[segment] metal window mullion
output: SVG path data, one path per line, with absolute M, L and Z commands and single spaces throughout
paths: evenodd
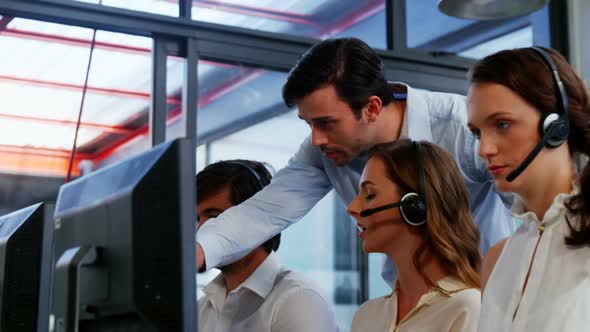
M 569 1 L 552 1 L 548 4 L 549 10 L 549 14 L 548 23 L 551 37 L 550 42 L 551 47 L 559 51 L 567 59 L 570 54 L 568 37 L 569 33 L 568 14 L 567 8 Z
M 192 146 L 191 151 L 192 151 L 191 166 L 194 173 L 196 173 L 197 157 L 196 151 L 197 145 L 196 141 L 198 101 L 198 59 L 197 40 L 188 37 L 185 41 L 185 62 L 183 70 L 182 99 L 181 119 L 184 122 L 180 129 L 184 131 L 182 135 L 189 140 Z
M 196 174 L 197 157 L 196 148 L 196 127 L 197 97 L 197 63 L 198 59 L 197 48 L 197 41 L 192 38 L 183 38 L 181 42 L 173 44 L 178 47 L 180 53 L 184 52 L 185 62 L 183 68 L 183 78 L 181 92 L 182 97 L 181 112 L 181 125 L 182 135 L 186 138 L 190 153 L 188 159 L 183 166 L 189 168 L 188 174 L 192 175 Z M 190 225 L 184 225 L 190 235 L 185 245 L 189 246 L 191 254 L 188 259 L 192 260 L 188 263 L 194 270 L 193 277 L 197 271 L 195 263 L 196 261 L 196 244 L 194 235 L 196 231 L 194 220 L 197 219 L 194 208 L 191 208 L 191 214 L 189 218 Z M 184 187 L 185 189 L 181 198 L 185 200 L 186 204 L 194 206 L 197 201 L 197 189 L 195 176 L 190 176 L 190 179 L 180 179 L 189 183 L 190 185 Z M 196 289 L 191 289 L 187 300 L 192 302 L 186 307 L 194 309 L 192 319 L 188 324 L 194 324 L 191 329 L 196 330 L 198 325 L 198 315 L 193 315 L 198 309 L 198 305 L 195 300 Z M 166 56 L 163 62 L 164 69 L 167 68 Z M 190 285 L 195 286 L 197 281 L 193 281 Z M 164 85 L 164 98 L 166 96 L 165 83 Z M 184 315 L 191 315 L 191 313 L 184 313 Z M 164 130 L 165 128 L 165 118 L 164 120 Z
M 567 10 L 565 2 L 561 1 L 552 1 L 547 6 L 531 15 L 531 22 L 533 29 L 533 44 L 542 46 L 551 47 L 559 51 L 567 58 L 569 52 L 568 45 Z
M 183 73 L 182 96 L 182 118 L 184 122 L 183 125 L 183 136 L 187 138 L 193 139 L 197 136 L 196 133 L 198 102 L 198 61 L 197 40 L 191 38 L 187 38 L 185 43 L 186 51 L 185 61 Z
M 388 49 L 397 50 L 402 50 L 407 48 L 406 0 L 386 0 L 386 11 L 387 44 Z
M 358 260 L 359 282 L 358 305 L 364 303 L 370 299 L 369 296 L 369 261 L 368 254 L 364 251 L 362 247 L 362 243 L 359 238 L 357 242 L 356 248 Z
M 166 99 L 167 65 L 167 50 L 166 41 L 155 36 L 153 40 L 152 59 L 151 96 L 150 110 L 149 115 L 149 134 L 152 146 L 156 145 L 165 141 L 166 137 L 167 100 Z
M 212 144 L 211 142 L 207 142 L 206 144 L 205 142 L 205 163 L 204 165 L 206 166 L 212 163 Z
M 192 7 L 192 0 L 179 0 L 179 17 L 184 18 L 191 19 Z
M 346 206 L 338 199 L 333 199 L 334 217 L 333 237 L 334 263 L 333 267 L 335 275 L 335 282 L 349 278 L 351 288 L 342 287 L 339 294 L 338 291 L 338 286 L 344 286 L 336 284 L 334 303 L 339 304 L 361 304 L 367 301 L 369 292 L 368 277 L 368 256 L 362 249 L 362 244 L 357 235 L 355 223 L 347 212 Z M 355 278 L 347 274 L 352 272 L 358 275 L 357 283 L 355 285 Z M 346 296 L 343 298 L 337 298 L 340 294 Z M 339 273 L 344 273 L 344 276 L 338 276 Z M 354 290 L 358 290 L 355 295 Z
M 386 31 L 386 48 L 391 51 L 394 47 L 394 40 L 393 21 L 394 23 L 393 14 L 393 9 L 394 3 L 393 5 L 394 0 L 385 0 L 385 5 L 386 23 L 385 27 Z

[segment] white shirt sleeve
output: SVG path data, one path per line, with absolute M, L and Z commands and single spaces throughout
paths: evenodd
M 286 167 L 279 171 L 270 184 L 251 198 L 239 205 L 227 210 L 215 219 L 211 219 L 200 228 L 197 234 L 197 241 L 204 248 L 206 269 L 225 265 L 234 262 L 244 256 L 252 250 L 300 219 L 331 189 L 332 185 L 322 166 L 320 151 L 311 145 L 311 141 L 309 137 L 302 144 L 299 150 L 291 159 Z

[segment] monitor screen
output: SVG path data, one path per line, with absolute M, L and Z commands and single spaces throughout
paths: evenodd
M 48 331 L 50 307 L 50 293 L 52 280 L 53 220 L 54 205 L 47 203 L 39 203 L 0 217 L 0 331 Z
M 55 213 L 55 251 L 56 263 L 53 292 L 53 312 L 56 331 L 72 331 L 75 325 L 82 331 L 104 331 L 118 329 L 129 331 L 196 331 L 195 250 L 195 214 L 194 157 L 193 144 L 187 139 L 177 139 L 157 146 L 137 156 L 97 171 L 62 186 L 59 193 Z

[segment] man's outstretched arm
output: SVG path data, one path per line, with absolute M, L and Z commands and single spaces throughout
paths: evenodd
M 210 220 L 200 228 L 197 234 L 197 264 L 199 271 L 229 264 L 241 258 L 252 250 L 300 219 L 331 189 L 332 185 L 323 169 L 320 151 L 312 146 L 308 137 L 302 144 L 299 150 L 286 167 L 279 171 L 273 178 L 272 183 L 243 203 L 227 210 L 216 218 Z

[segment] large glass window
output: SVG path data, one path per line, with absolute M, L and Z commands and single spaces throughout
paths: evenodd
M 286 79 L 286 74 L 278 72 L 235 65 L 200 60 L 198 69 L 199 75 L 199 110 L 197 114 L 197 132 L 199 144 L 228 135 L 236 131 L 282 113 L 287 110 L 282 101 L 280 88 Z M 265 132 L 267 139 L 277 132 Z
M 463 50 L 459 55 L 471 58 L 481 58 L 494 53 L 500 50 L 506 49 L 510 49 L 529 46 L 533 46 L 533 30 L 531 25 L 525 27 L 504 35 L 500 36 L 467 49 Z
M 477 21 L 450 17 L 438 11 L 436 3 L 431 1 L 406 1 L 407 47 L 421 49 L 432 52 L 456 54 L 472 58 L 480 58 L 503 49 L 507 49 L 519 47 L 525 47 L 533 45 L 533 14 L 523 17 L 512 19 L 489 21 Z
M 385 0 L 332 0 L 310 1 L 230 0 L 195 0 L 193 4 L 192 18 L 196 20 L 229 25 L 271 32 L 276 32 L 299 36 L 321 39 L 338 36 L 356 37 L 364 40 L 374 47 L 379 48 L 385 48 L 386 43 L 385 24 Z
M 8 161 L 15 158 L 3 158 L 2 169 L 20 168 L 14 171 L 28 173 L 23 165 L 30 165 L 32 174 L 48 174 L 65 177 L 82 98 L 93 33 L 90 29 L 16 18 L 5 23 L 5 29 L 0 32 L 0 46 L 3 51 L 3 59 L 0 63 L 0 97 L 3 106 L 0 112 L 0 145 L 6 150 L 16 151 L 20 167 Z M 113 148 L 122 144 L 135 134 L 144 124 L 136 120 L 144 115 L 149 107 L 151 62 L 151 39 L 97 30 L 96 40 L 82 113 L 75 164 L 84 159 L 96 164 L 109 155 Z M 73 175 L 78 174 L 78 169 L 74 166 Z
M 277 32 L 297 36 L 321 39 L 332 37 L 356 37 L 364 40 L 372 46 L 378 48 L 385 48 L 386 43 L 385 24 L 385 0 L 331 0 L 309 1 L 235 0 L 193 0 L 192 19 L 200 21 L 221 24 L 270 32 Z M 170 16 L 179 16 L 179 0 L 76 0 L 85 2 Z
M 178 0 L 75 0 L 78 1 L 114 7 L 134 10 L 169 16 L 179 16 L 179 7 Z
M 84 28 L 5 16 L 0 18 L 0 46 L 2 53 L 0 64 L 0 154 L 0 213 L 18 209 L 40 201 L 54 201 L 59 188 L 68 172 L 76 127 L 81 104 L 93 35 L 93 29 Z M 149 108 L 152 39 L 98 30 L 96 34 L 96 39 L 83 108 L 78 139 L 71 169 L 72 178 L 96 169 L 118 149 L 147 131 L 146 113 Z M 171 104 L 177 102 L 171 97 Z
M 392 290 L 391 288 L 384 280 L 381 276 L 382 268 L 384 262 L 387 257 L 385 254 L 377 253 L 368 254 L 368 295 L 369 299 L 372 299 L 390 294 Z

